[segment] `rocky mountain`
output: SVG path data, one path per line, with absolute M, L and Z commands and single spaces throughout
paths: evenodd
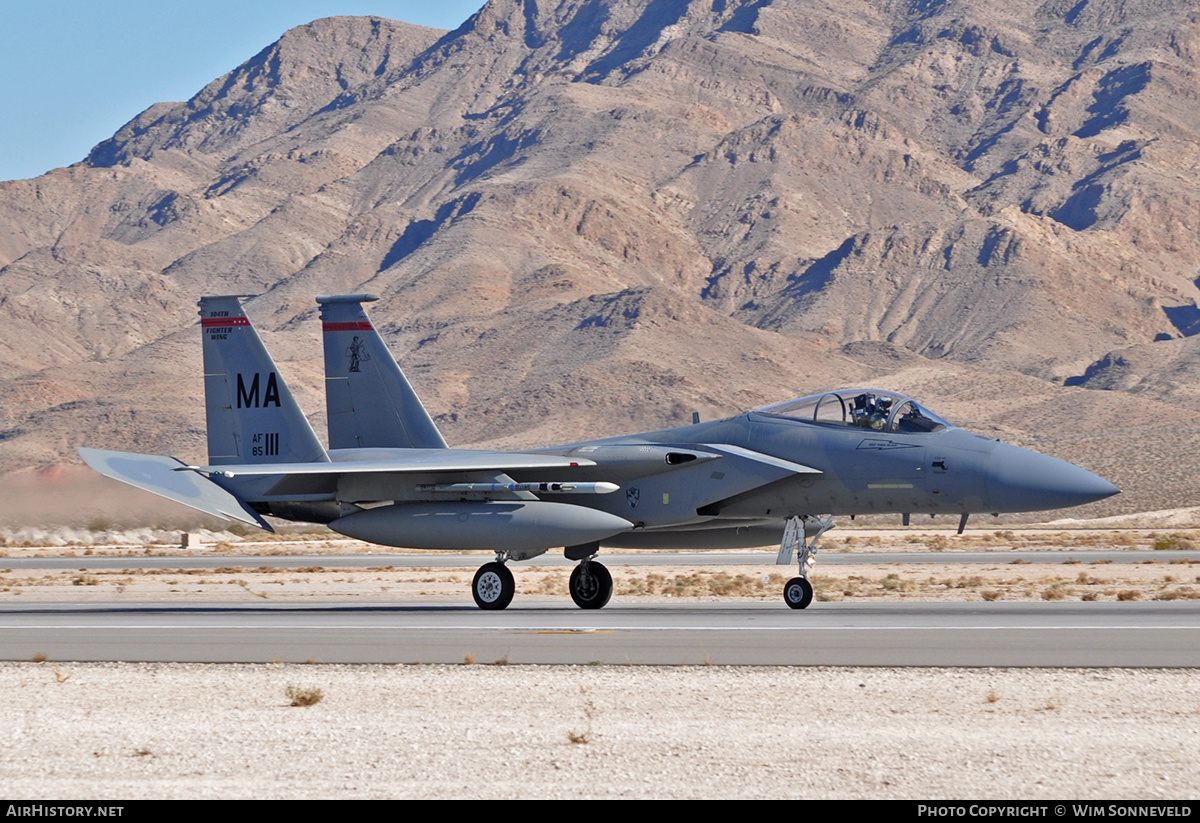
M 934 0 L 494 0 L 453 33 L 376 18 L 328 18 L 296 29 L 186 102 L 152 105 L 76 165 L 0 188 L 0 470 L 73 461 L 77 444 L 203 456 L 203 406 L 195 300 L 203 294 L 259 294 L 247 307 L 320 433 L 325 425 L 315 293 L 376 291 L 373 315 L 451 444 L 536 445 L 682 423 L 698 410 L 706 419 L 836 386 L 872 383 L 911 393 L 954 422 L 1085 464 L 1127 489 L 1092 514 L 1193 505 L 1200 484 L 1192 467 L 1200 450 L 1199 338 L 1200 11 L 1184 0 L 1007 0 L 994 4 Z

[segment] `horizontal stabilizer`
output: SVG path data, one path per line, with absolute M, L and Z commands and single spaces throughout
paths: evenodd
M 502 472 L 533 469 L 555 469 L 596 466 L 595 462 L 585 459 L 542 454 L 515 453 L 483 450 L 436 449 L 411 449 L 377 450 L 392 452 L 388 456 L 361 460 L 345 460 L 323 463 L 292 463 L 228 465 L 195 467 L 196 471 L 209 474 L 216 473 L 227 476 L 266 475 L 333 475 L 375 473 L 382 474 L 405 473 L 447 473 L 489 471 Z
M 198 511 L 224 519 L 238 521 L 270 531 L 275 530 L 243 501 L 211 480 L 193 471 L 178 471 L 187 465 L 172 457 L 84 448 L 77 449 L 84 462 L 100 474 L 182 504 Z

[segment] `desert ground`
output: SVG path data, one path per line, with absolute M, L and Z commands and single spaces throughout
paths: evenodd
M 1200 674 L 1194 670 L 1049 670 L 430 665 L 356 666 L 25 663 L 0 663 L 0 736 L 0 784 L 9 795 L 33 799 L 87 797 L 118 802 L 138 798 L 666 798 L 1160 799 L 1193 799 L 1200 781 Z M 320 694 L 314 706 L 292 706 L 296 699 Z
M 604 797 L 1104 799 L 1188 799 L 1200 783 L 1200 671 L 1095 669 L 892 669 L 753 667 L 512 666 L 466 660 L 460 666 L 105 664 L 47 660 L 0 663 L 0 784 L 13 796 L 48 799 L 77 796 L 119 800 L 142 798 L 587 798 Z M 326 534 L 285 534 L 269 540 L 202 531 L 183 549 L 177 532 L 80 530 L 41 536 L 10 530 L 0 548 L 0 603 L 162 601 L 470 601 L 469 580 L 482 555 L 464 555 L 462 567 L 397 567 L 382 556 L 378 567 L 348 568 L 338 558 L 372 548 Z M 1157 561 L 1154 549 L 1196 550 L 1200 536 L 1195 528 L 1083 528 L 1069 526 L 983 530 L 859 529 L 831 533 L 822 552 L 863 556 L 860 565 L 818 565 L 813 574 L 820 600 L 1140 600 L 1200 598 L 1200 557 Z M 776 599 L 784 569 L 763 565 L 697 567 L 628 565 L 610 553 L 617 598 L 649 603 L 669 599 Z M 229 555 L 230 566 L 218 569 L 6 569 L 3 557 L 193 555 Z M 522 567 L 517 576 L 521 597 L 565 597 L 566 567 Z M 1134 550 L 1145 556 L 1132 565 L 1088 561 L 1087 550 Z M 920 563 L 879 565 L 870 558 L 879 551 L 927 551 Z M 996 563 L 961 566 L 943 558 L 957 551 L 994 551 Z M 1013 563 L 1012 549 L 1063 553 L 1059 563 Z M 305 558 L 288 569 L 254 565 L 253 555 Z

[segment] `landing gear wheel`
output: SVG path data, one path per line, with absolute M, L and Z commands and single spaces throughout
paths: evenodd
M 813 588 L 810 582 L 804 577 L 796 577 L 788 581 L 784 589 L 784 600 L 791 609 L 806 609 L 813 600 Z
M 593 561 L 586 561 L 577 565 L 570 575 L 569 588 L 572 599 L 581 609 L 601 609 L 608 603 L 612 595 L 613 585 L 611 574 L 603 564 Z
M 515 592 L 515 583 L 513 575 L 506 565 L 498 562 L 490 562 L 480 567 L 474 577 L 472 585 L 472 593 L 475 601 L 482 610 L 504 610 L 511 602 Z

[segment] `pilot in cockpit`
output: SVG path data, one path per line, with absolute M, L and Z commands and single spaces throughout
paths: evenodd
M 894 400 L 888 396 L 878 397 L 871 394 L 863 393 L 855 397 L 852 402 L 851 417 L 855 426 L 880 431 L 884 429 Z

